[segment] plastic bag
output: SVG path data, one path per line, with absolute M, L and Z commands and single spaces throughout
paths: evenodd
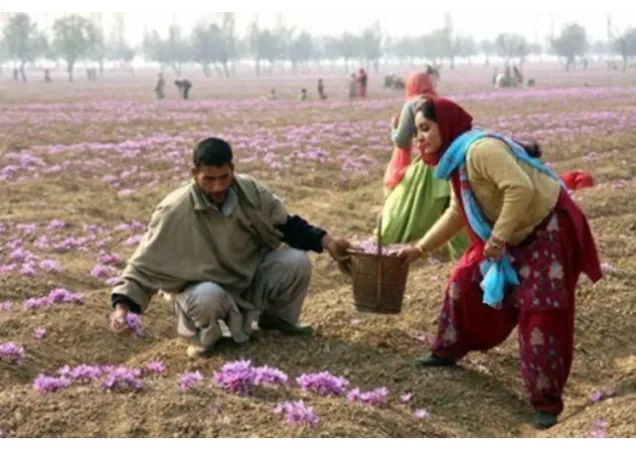
M 480 285 L 483 291 L 483 302 L 489 306 L 496 309 L 500 309 L 502 305 L 506 292 L 508 286 L 512 285 L 519 286 L 519 278 L 507 254 L 502 254 L 502 256 L 498 261 L 486 260 L 480 264 L 480 269 L 483 279 Z

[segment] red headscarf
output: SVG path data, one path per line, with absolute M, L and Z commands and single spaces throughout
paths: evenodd
M 407 99 L 422 95 L 427 96 L 437 96 L 431 77 L 424 72 L 413 72 L 408 78 L 406 84 L 406 95 Z
M 436 166 L 445 152 L 454 140 L 462 134 L 472 129 L 472 124 L 473 118 L 469 113 L 456 103 L 446 98 L 433 97 L 426 100 L 434 105 L 436 116 L 436 122 L 438 126 L 441 137 L 441 146 L 439 151 L 434 154 L 425 153 L 423 148 L 419 148 L 423 162 L 429 166 Z

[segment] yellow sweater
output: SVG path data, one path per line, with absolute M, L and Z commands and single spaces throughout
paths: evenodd
M 483 214 L 493 228 L 493 237 L 512 245 L 518 245 L 550 214 L 559 199 L 560 183 L 518 159 L 505 143 L 495 138 L 483 138 L 474 142 L 468 150 L 466 164 L 468 179 L 474 196 Z M 450 206 L 439 220 L 419 242 L 417 246 L 426 252 L 434 251 L 442 246 L 464 227 L 457 199 L 453 193 Z

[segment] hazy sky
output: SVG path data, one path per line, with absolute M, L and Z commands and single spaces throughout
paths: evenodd
M 552 17 L 557 34 L 567 22 L 577 22 L 586 28 L 591 39 L 605 39 L 607 35 L 607 13 L 591 12 L 517 12 L 494 13 L 492 12 L 452 12 L 455 29 L 459 33 L 474 36 L 478 39 L 491 38 L 504 31 L 513 31 L 523 34 L 533 41 L 536 36 L 541 43 L 550 32 Z M 283 14 L 286 24 L 315 33 L 339 34 L 345 31 L 357 32 L 377 19 L 381 19 L 382 28 L 392 35 L 419 34 L 441 26 L 443 22 L 443 12 L 414 13 L 402 12 L 389 13 L 369 12 L 284 12 Z M 175 13 L 178 24 L 184 27 L 190 27 L 203 18 L 214 18 L 217 13 L 193 12 L 128 12 L 126 23 L 126 37 L 132 43 L 140 43 L 145 27 L 156 30 L 165 35 Z M 257 13 L 260 18 L 260 23 L 264 26 L 273 26 L 276 22 L 278 14 L 273 12 L 251 13 L 237 13 L 237 30 L 242 34 Z M 613 23 L 621 31 L 631 25 L 636 26 L 636 12 L 610 12 Z M 113 23 L 112 12 L 103 12 L 103 24 L 108 34 Z M 47 13 L 31 12 L 34 17 L 44 26 Z M 63 13 L 53 12 L 48 14 L 49 25 Z

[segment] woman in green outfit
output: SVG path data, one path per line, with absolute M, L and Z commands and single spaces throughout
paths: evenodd
M 401 117 L 393 119 L 392 140 L 395 146 L 394 153 L 385 175 L 384 182 L 386 199 L 382 215 L 382 244 L 386 245 L 411 242 L 421 239 L 449 206 L 451 193 L 449 184 L 445 181 L 434 177 L 434 170 L 422 163 L 419 154 L 411 163 L 412 143 L 416 133 L 415 124 L 415 111 L 427 97 L 437 97 L 433 82 L 426 72 L 415 72 L 407 79 L 406 90 L 407 101 L 402 110 Z M 449 242 L 446 247 L 447 254 L 453 259 L 459 259 L 469 245 L 469 238 L 466 232 L 462 231 Z

